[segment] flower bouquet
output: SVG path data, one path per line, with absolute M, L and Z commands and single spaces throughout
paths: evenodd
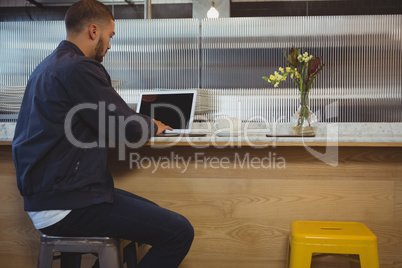
M 301 54 L 299 50 L 293 47 L 292 47 L 288 56 L 285 50 L 282 51 L 289 66 L 284 69 L 281 67 L 272 75 L 269 78 L 264 76 L 263 79 L 270 83 L 274 84 L 274 87 L 278 87 L 279 83 L 286 80 L 289 75 L 298 87 L 300 94 L 300 106 L 297 112 L 291 117 L 291 128 L 295 135 L 309 135 L 314 134 L 317 126 L 317 117 L 311 111 L 309 107 L 309 93 L 312 84 L 319 73 L 323 69 L 324 65 L 322 62 L 322 57 L 315 57 L 306 53 Z

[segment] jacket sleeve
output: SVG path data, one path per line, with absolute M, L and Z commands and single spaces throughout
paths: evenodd
M 147 140 L 156 134 L 157 130 L 157 126 L 150 117 L 134 112 L 114 89 L 111 84 L 110 78 L 103 66 L 94 60 L 88 58 L 78 62 L 74 67 L 70 74 L 66 76 L 66 89 L 73 104 L 72 110 L 68 113 L 67 117 L 77 116 L 91 126 L 94 131 L 98 132 L 99 137 L 116 142 L 128 141 L 129 142 L 137 142 L 141 140 Z M 76 122 L 71 118 L 65 118 L 73 123 Z

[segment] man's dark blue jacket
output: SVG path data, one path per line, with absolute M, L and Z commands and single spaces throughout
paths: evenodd
M 71 42 L 62 41 L 54 52 L 39 64 L 29 78 L 19 114 L 12 146 L 14 163 L 16 168 L 18 187 L 24 199 L 24 208 L 28 211 L 36 211 L 58 209 L 73 209 L 103 202 L 113 202 L 113 180 L 107 165 L 108 141 L 129 143 L 140 142 L 155 134 L 157 127 L 149 117 L 135 113 L 114 90 L 108 73 L 100 63 L 93 59 L 85 56 L 81 50 Z

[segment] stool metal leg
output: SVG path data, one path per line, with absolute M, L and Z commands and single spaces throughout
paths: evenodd
M 121 265 L 121 261 L 120 254 L 118 246 L 112 248 L 110 247 L 107 248 L 105 247 L 101 249 L 100 250 L 98 255 L 100 267 L 122 267 Z
M 40 246 L 38 261 L 37 267 L 40 268 L 50 268 L 52 267 L 53 257 L 53 247 L 52 245 L 42 244 Z
M 311 266 L 312 256 L 312 252 L 308 250 L 306 250 L 303 246 L 299 246 L 295 244 L 291 246 L 291 252 L 289 260 L 289 268 L 310 268 Z
M 378 254 L 377 251 L 371 251 L 373 252 L 368 251 L 368 252 L 361 254 L 360 255 L 360 267 L 363 268 L 379 268 Z

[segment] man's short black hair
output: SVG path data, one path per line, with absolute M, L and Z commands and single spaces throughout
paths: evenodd
M 112 20 L 114 20 L 113 16 L 109 9 L 102 3 L 95 0 L 82 0 L 73 4 L 68 10 L 65 16 L 65 23 L 67 32 L 79 33 L 85 28 L 91 24 L 95 23 L 103 25 L 110 22 Z

